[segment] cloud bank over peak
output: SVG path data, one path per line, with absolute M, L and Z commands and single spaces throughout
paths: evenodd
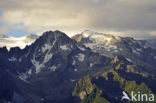
M 19 29 L 24 30 L 30 32 L 34 32 L 39 33 L 43 31 L 51 29 L 53 30 L 57 29 L 62 30 L 71 35 L 82 32 L 87 29 L 102 32 L 111 32 L 116 34 L 132 36 L 139 38 L 150 37 L 156 36 L 155 32 L 156 24 L 156 0 L 144 0 L 140 1 L 132 0 L 43 0 L 5 0 L 1 0 L 0 7 L 1 14 L 0 17 L 0 28 L 1 32 L 6 33 L 10 30 L 15 29 Z

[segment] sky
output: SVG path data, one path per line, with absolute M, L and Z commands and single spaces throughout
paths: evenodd
M 90 30 L 103 33 L 115 35 L 125 36 L 129 36 L 140 39 L 145 38 L 156 38 L 156 0 L 0 0 L 0 34 L 4 34 L 17 37 L 23 36 L 31 33 L 40 35 L 44 32 L 50 30 L 54 31 L 55 30 L 59 30 L 64 32 L 70 36 L 81 33 L 86 30 Z

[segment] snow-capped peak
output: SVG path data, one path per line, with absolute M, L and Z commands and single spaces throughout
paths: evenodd
M 120 37 L 119 36 L 115 36 L 110 34 L 99 33 L 94 31 L 86 30 L 81 33 L 83 36 L 83 37 L 87 37 L 86 38 L 94 35 L 98 35 L 107 37 L 111 37 L 116 39 L 120 39 Z
M 92 41 L 98 44 L 104 43 L 102 44 L 108 45 L 112 42 L 110 41 L 119 41 L 121 38 L 120 37 L 107 34 L 99 33 L 92 31 L 87 30 L 83 32 L 82 33 L 83 38 L 88 38 Z
M 8 50 L 12 47 L 20 47 L 21 49 L 25 48 L 26 45 L 29 45 L 33 43 L 39 36 L 32 34 L 27 35 L 22 37 L 16 38 L 18 37 L 12 37 L 10 36 L 8 37 L 4 35 L 0 35 L 0 47 L 2 47 L 6 46 Z
M 88 30 L 84 30 L 86 31 L 82 32 L 83 37 L 87 37 L 86 38 L 92 35 L 99 34 L 99 33 L 92 31 Z

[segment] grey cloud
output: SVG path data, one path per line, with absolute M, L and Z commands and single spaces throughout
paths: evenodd
M 91 29 L 101 31 L 105 31 L 122 32 L 128 35 L 129 33 L 136 37 L 146 37 L 151 36 L 150 34 L 151 32 L 155 32 L 156 24 L 156 0 L 140 0 L 142 1 L 134 0 L 1 0 L 0 7 L 0 11 L 1 9 L 4 13 L 4 17 L 0 19 L 1 21 L 5 21 L 8 25 L 14 23 L 24 23 L 28 31 L 41 31 L 41 29 L 46 27 L 51 29 L 56 28 L 64 30 L 70 32 L 70 30 L 76 32 L 80 30 Z M 11 16 L 8 19 L 7 16 Z M 31 19 L 32 21 L 33 24 L 31 24 Z M 11 19 L 15 19 L 15 20 L 11 20 Z

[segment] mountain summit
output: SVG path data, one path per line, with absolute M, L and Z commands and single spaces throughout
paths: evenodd
M 115 37 L 107 34 L 103 34 L 93 33 L 90 35 L 83 33 L 74 37 L 74 39 L 69 38 L 66 34 L 60 31 L 48 31 L 43 33 L 43 35 L 38 38 L 31 44 L 22 49 L 18 48 L 20 47 L 11 48 L 9 52 L 6 47 L 0 48 L 0 83 L 3 85 L 0 85 L 0 103 L 63 103 L 110 103 L 122 103 L 120 95 L 124 89 L 126 93 L 130 91 L 126 88 L 130 88 L 130 90 L 138 90 L 138 87 L 149 92 L 147 93 L 156 93 L 156 88 L 155 90 L 156 82 L 155 75 L 156 71 L 153 65 L 147 62 L 146 66 L 144 61 L 139 58 L 139 57 L 143 56 L 142 52 L 144 53 L 148 51 L 144 48 L 140 50 L 142 50 L 140 54 L 136 53 L 131 51 L 132 47 L 136 49 L 140 47 L 133 38 L 129 38 Z M 132 60 L 126 57 L 129 56 L 129 51 L 134 59 L 134 56 L 143 63 L 134 64 Z M 117 52 L 121 55 L 116 55 L 114 51 L 120 48 L 129 50 L 125 56 L 124 52 Z M 110 58 L 107 54 L 110 48 L 109 54 L 114 55 Z M 29 38 L 34 37 L 31 35 L 25 38 Z M 155 62 L 154 60 L 151 62 Z M 148 69 L 144 67 L 148 67 Z M 98 47 L 99 49 L 95 48 Z
M 15 82 L 15 86 L 10 86 L 12 95 L 9 95 L 9 100 L 15 101 L 18 103 L 18 99 L 22 100 L 20 103 L 24 103 L 22 101 L 26 101 L 29 103 L 42 103 L 43 99 L 47 103 L 51 102 L 58 103 L 69 103 L 75 99 L 71 96 L 72 92 L 72 89 L 77 81 L 84 75 L 89 74 L 95 75 L 97 73 L 101 71 L 105 71 L 107 66 L 110 62 L 110 58 L 107 58 L 98 54 L 94 53 L 88 48 L 82 45 L 80 45 L 74 40 L 68 37 L 65 33 L 58 31 L 50 31 L 43 33 L 35 42 L 23 49 L 17 48 L 11 48 L 9 52 L 5 52 L 6 48 L 2 48 L 4 52 L 0 52 L 0 68 L 3 68 L 4 72 L 9 72 L 9 75 L 14 79 L 10 81 L 19 81 Z M 31 89 L 24 89 L 21 96 L 21 91 L 15 88 L 23 89 L 22 88 L 28 87 Z M 33 95 L 35 95 L 31 101 L 28 99 Z M 7 102 L 6 98 L 2 98 L 6 100 Z M 32 91 L 29 90 L 32 89 Z M 24 98 L 29 98 L 27 99 Z
M 148 63 L 151 65 L 156 63 L 155 55 L 156 55 L 153 49 L 147 48 L 141 45 L 140 41 L 134 39 L 130 37 L 125 37 L 115 36 L 107 34 L 97 33 L 98 32 L 88 31 L 89 30 L 85 31 L 80 34 L 76 35 L 73 37 L 72 38 L 76 40 L 79 44 L 81 44 L 85 45 L 85 46 L 90 48 L 93 52 L 98 53 L 107 57 L 114 58 L 116 56 L 120 55 L 124 56 L 127 60 L 134 63 L 135 64 L 142 64 L 147 66 L 147 62 Z M 151 59 L 148 59 L 149 58 Z

